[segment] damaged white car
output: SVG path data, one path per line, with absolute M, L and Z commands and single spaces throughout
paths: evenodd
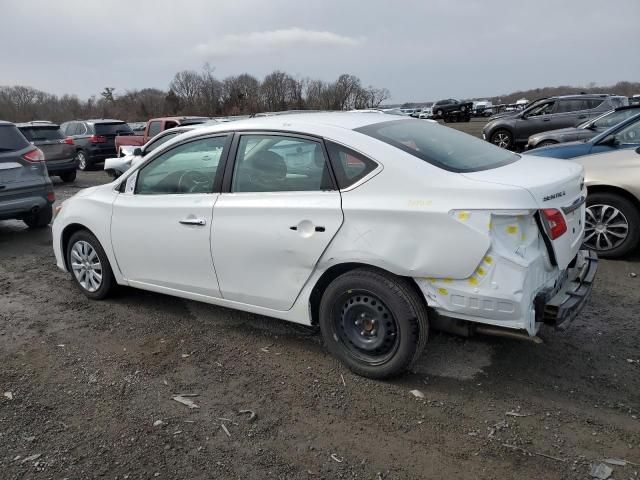
M 520 156 L 444 126 L 418 120 L 357 113 L 310 113 L 252 119 L 196 129 L 178 136 L 151 153 L 115 182 L 84 190 L 62 204 L 53 223 L 53 245 L 58 266 L 69 273 L 89 298 L 104 299 L 117 283 L 319 327 L 329 350 L 355 372 L 379 379 L 403 372 L 419 357 L 427 341 L 430 326 L 467 334 L 478 332 L 534 339 L 543 323 L 564 327 L 579 313 L 589 296 L 597 265 L 595 256 L 582 249 L 586 195 L 582 167 L 572 162 Z

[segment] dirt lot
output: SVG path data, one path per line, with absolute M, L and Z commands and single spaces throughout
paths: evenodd
M 346 479 L 493 478 L 589 479 L 590 464 L 610 458 L 625 459 L 637 465 L 612 465 L 614 479 L 637 479 L 640 471 L 640 329 L 639 288 L 640 254 L 625 261 L 602 261 L 591 303 L 566 333 L 543 330 L 544 345 L 485 337 L 464 339 L 434 332 L 415 372 L 390 382 L 371 381 L 351 374 L 324 351 L 317 332 L 280 321 L 132 289 L 122 289 L 116 297 L 99 303 L 87 300 L 54 264 L 50 230 L 28 231 L 20 222 L 0 222 L 0 394 L 0 477 L 4 479 L 165 479 Z M 103 172 L 82 173 L 72 188 L 55 181 L 58 198 L 66 198 L 81 188 L 107 181 Z M 191 409 L 171 399 L 177 393 L 199 395 L 189 398 L 200 407 Z M 238 410 L 253 410 L 258 416 L 252 421 Z M 426 398 L 415 398 L 409 391 L 420 389 Z M 479 130 L 480 121 L 460 126 Z

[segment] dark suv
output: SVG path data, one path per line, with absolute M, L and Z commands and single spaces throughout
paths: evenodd
M 627 97 L 602 94 L 581 94 L 546 98 L 534 102 L 522 111 L 492 117 L 483 129 L 483 138 L 498 146 L 511 149 L 520 148 L 526 144 L 530 136 L 545 131 L 576 126 L 603 113 L 621 106 L 629 105 Z
M 66 122 L 61 125 L 61 129 L 64 134 L 72 138 L 76 147 L 76 157 L 79 170 L 91 170 L 96 163 L 104 162 L 105 158 L 116 157 L 115 138 L 118 135 L 133 135 L 133 132 L 128 124 L 120 120 L 106 119 L 97 119 L 93 120 L 75 121 Z
M 11 219 L 21 219 L 31 228 L 44 227 L 48 225 L 52 217 L 52 205 L 55 199 L 53 187 L 44 162 L 44 155 L 41 150 L 29 142 L 13 123 L 0 121 L 0 220 Z
M 71 182 L 75 180 L 77 163 L 76 158 L 76 150 L 73 140 L 69 137 L 65 137 L 61 131 L 59 126 L 50 122 L 38 121 L 17 124 L 17 126 L 26 139 L 36 146 L 43 152 L 47 169 L 50 176 L 57 175 L 65 182 Z

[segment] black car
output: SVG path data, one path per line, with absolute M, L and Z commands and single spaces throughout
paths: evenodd
M 483 129 L 483 138 L 488 141 L 500 147 L 509 149 L 520 148 L 526 144 L 530 136 L 545 131 L 576 126 L 615 108 L 628 105 L 628 101 L 626 97 L 603 94 L 579 94 L 545 98 L 532 103 L 523 110 L 492 117 Z
M 457 111 L 469 113 L 473 110 L 473 102 L 462 102 L 455 99 L 447 99 L 445 100 L 439 100 L 433 104 L 432 109 L 433 114 L 437 117 L 442 117 L 446 114 L 452 112 Z
M 52 219 L 52 205 L 55 199 L 53 187 L 44 162 L 44 155 L 41 150 L 29 142 L 16 126 L 11 122 L 0 121 L 0 220 L 11 219 L 19 219 L 23 221 L 31 228 L 46 227 Z
M 26 139 L 39 148 L 43 153 L 45 157 L 45 163 L 50 176 L 58 176 L 65 182 L 71 182 L 75 180 L 77 163 L 75 146 L 73 140 L 69 137 L 65 137 L 61 131 L 59 126 L 50 122 L 38 121 L 23 123 L 17 124 L 17 126 Z
M 61 125 L 61 129 L 64 134 L 72 138 L 74 142 L 76 150 L 76 157 L 79 170 L 91 170 L 95 164 L 103 162 L 107 158 L 116 157 L 115 140 L 116 135 L 133 135 L 133 132 L 128 124 L 121 120 L 107 119 L 95 119 L 93 120 L 81 120 L 66 122 Z

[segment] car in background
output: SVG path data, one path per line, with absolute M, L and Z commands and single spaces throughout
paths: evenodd
M 53 223 L 53 248 L 58 265 L 88 298 L 103 300 L 117 283 L 309 325 L 318 325 L 330 352 L 358 374 L 376 379 L 400 374 L 421 357 L 433 321 L 467 331 L 525 338 L 536 335 L 544 322 L 564 329 L 586 304 L 597 269 L 596 259 L 581 248 L 584 226 L 583 168 L 572 162 L 523 157 L 434 122 L 367 113 L 332 112 L 263 117 L 194 129 L 164 143 L 114 182 L 83 191 L 63 203 Z
M 640 111 L 639 113 L 619 123 L 589 140 L 583 141 L 569 142 L 538 148 L 525 152 L 526 155 L 564 159 L 574 158 L 585 155 L 608 152 L 614 150 L 634 148 L 640 146 Z
M 616 108 L 628 105 L 627 97 L 602 94 L 580 94 L 576 95 L 557 96 L 544 99 L 534 102 L 522 111 L 503 114 L 497 117 L 492 117 L 483 129 L 483 138 L 497 146 L 508 149 L 518 149 L 524 147 L 531 135 L 550 130 L 575 126 Z
M 434 103 L 431 108 L 434 116 L 439 117 L 443 117 L 445 114 L 457 111 L 470 113 L 473 109 L 473 102 L 462 102 L 458 100 L 454 99 L 444 99 L 446 100 L 441 100 Z
M 630 106 L 620 107 L 612 111 L 607 112 L 600 116 L 592 120 L 587 121 L 575 127 L 547 131 L 534 135 L 530 136 L 525 149 L 529 150 L 573 141 L 588 140 L 626 119 L 640 113 L 640 105 L 628 105 Z
M 624 256 L 638 248 L 640 244 L 640 148 L 619 150 L 572 159 L 583 166 L 585 170 L 585 181 L 588 191 L 585 224 L 585 245 L 596 251 L 598 255 L 607 258 L 616 258 Z
M 45 158 L 45 162 L 49 176 L 59 176 L 63 182 L 71 182 L 75 180 L 77 164 L 75 144 L 71 138 L 64 135 L 58 125 L 50 122 L 36 121 L 17 124 L 17 126 L 26 139 L 39 148 L 43 153 Z
M 428 119 L 432 118 L 433 114 L 432 109 L 431 107 L 424 107 L 420 113 L 419 112 L 418 118 L 423 119 Z
M 126 133 L 118 135 L 115 139 L 115 148 L 119 157 L 121 154 L 121 148 L 125 146 L 141 146 L 145 144 L 151 139 L 161 132 L 168 129 L 174 128 L 181 125 L 191 125 L 202 124 L 211 121 L 208 117 L 190 116 L 182 116 L 180 117 L 170 117 L 154 118 L 146 122 L 144 130 L 141 134 L 137 135 Z
M 132 135 L 133 133 L 128 124 L 123 121 L 114 119 L 93 119 L 91 120 L 76 120 L 63 123 L 60 127 L 64 135 L 72 138 L 75 145 L 77 165 L 78 169 L 83 170 L 92 170 L 97 163 L 102 163 L 107 158 L 115 156 L 116 151 L 115 144 L 115 140 L 116 136 L 124 133 Z
M 131 129 L 135 135 L 139 135 L 143 134 L 146 126 L 146 122 L 129 122 L 128 124 Z
M 123 146 L 121 149 L 122 156 L 111 158 L 105 160 L 104 169 L 107 174 L 113 178 L 117 178 L 138 162 L 144 159 L 144 157 L 168 141 L 180 134 L 207 124 L 190 125 L 177 127 L 166 130 L 160 133 L 154 137 L 142 147 L 130 146 Z
M 491 101 L 485 100 L 480 101 L 473 101 L 473 110 L 472 112 L 474 116 L 479 117 L 490 117 L 493 113 L 493 105 Z
M 52 183 L 47 173 L 47 169 L 44 162 L 45 157 L 40 149 L 28 141 L 15 124 L 0 120 L 0 220 L 13 219 L 22 220 L 30 228 L 38 228 L 47 226 L 52 218 L 52 205 L 55 199 Z

